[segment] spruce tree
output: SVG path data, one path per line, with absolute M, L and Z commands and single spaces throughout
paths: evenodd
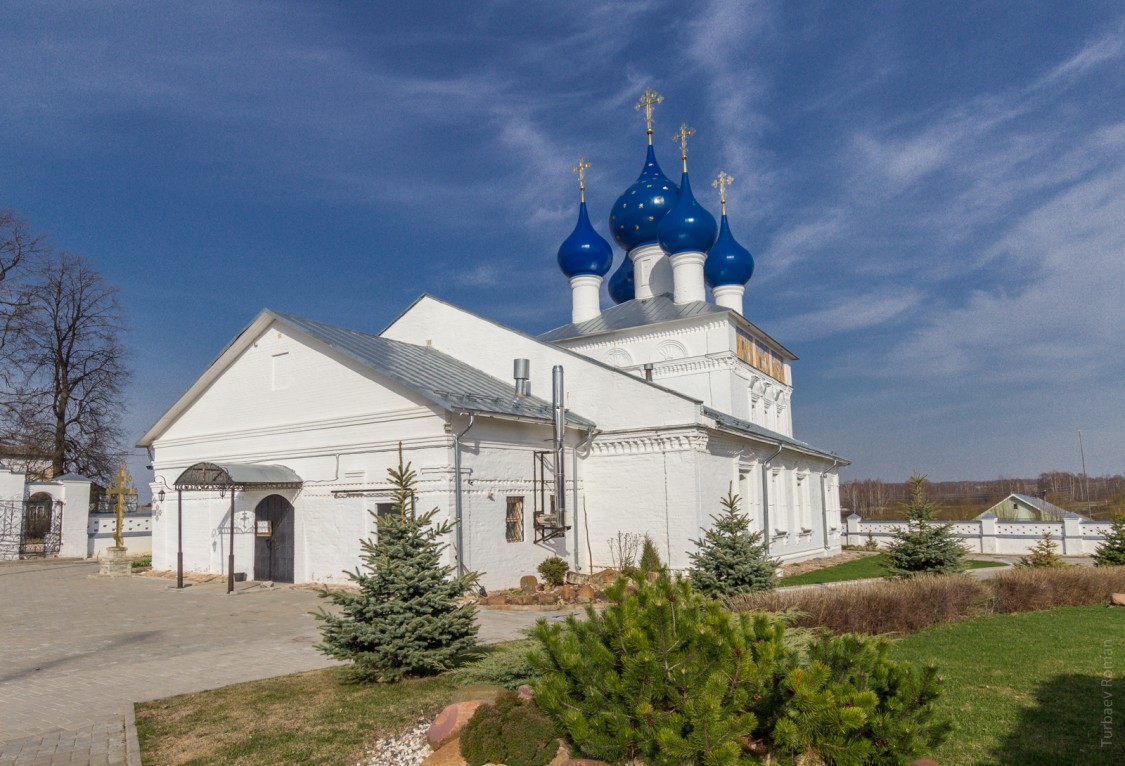
M 1125 565 L 1125 513 L 1115 516 L 1109 531 L 1105 533 L 1103 541 L 1096 550 L 1093 557 L 1096 566 L 1120 566 Z
M 646 574 L 653 573 L 658 573 L 664 571 L 665 567 L 654 542 L 648 534 L 645 534 L 643 542 L 642 553 L 640 559 L 639 567 L 641 572 Z
M 694 588 L 707 596 L 718 597 L 753 591 L 773 589 L 776 583 L 776 572 L 779 561 L 769 558 L 762 532 L 750 532 L 750 518 L 740 512 L 740 498 L 728 487 L 728 495 L 720 500 L 723 508 L 719 515 L 712 516 L 713 526 L 705 532 L 702 540 L 692 540 L 699 549 L 690 555 L 693 567 L 690 577 Z
M 964 556 L 967 552 L 960 539 L 953 533 L 952 524 L 933 524 L 937 508 L 927 499 L 925 490 L 927 482 L 926 476 L 915 473 L 907 483 L 911 493 L 911 501 L 906 512 L 908 525 L 906 530 L 898 530 L 893 533 L 895 539 L 886 550 L 887 568 L 895 576 L 908 576 L 919 573 L 957 573 L 965 570 Z
M 406 674 L 419 675 L 438 673 L 452 668 L 457 658 L 475 647 L 477 630 L 475 604 L 462 602 L 462 597 L 477 583 L 477 573 L 456 574 L 452 566 L 441 564 L 442 552 L 449 546 L 441 541 L 455 528 L 452 522 L 433 523 L 438 507 L 419 515 L 413 510 L 416 476 L 409 463 L 404 465 L 400 443 L 398 467 L 387 470 L 394 488 L 392 513 L 376 517 L 376 538 L 362 541 L 361 565 L 346 575 L 359 588 L 358 592 L 323 589 L 319 595 L 330 600 L 340 609 L 336 612 L 318 611 L 323 641 L 317 648 L 331 657 L 352 662 L 354 674 L 366 681 L 395 682 Z
M 1060 568 L 1066 565 L 1057 552 L 1058 544 L 1054 541 L 1049 531 L 1044 533 L 1042 539 L 1030 550 L 1029 555 L 1020 559 L 1016 566 L 1039 568 Z

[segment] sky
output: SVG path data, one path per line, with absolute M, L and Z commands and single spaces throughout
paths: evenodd
M 609 208 L 642 170 L 645 122 L 633 106 L 646 86 L 665 96 L 655 113 L 656 154 L 670 177 L 678 178 L 674 133 L 682 121 L 698 130 L 688 147 L 696 195 L 717 216 L 719 203 L 708 182 L 722 169 L 736 179 L 727 194 L 731 227 L 757 261 L 744 301 L 747 318 L 795 352 L 793 414 L 796 437 L 852 460 L 842 478 L 902 481 L 915 469 L 936 480 L 1032 477 L 1049 470 L 1080 470 L 1078 429 L 1091 475 L 1125 473 L 1125 4 L 1118 2 L 580 2 L 576 3 L 0 2 L 0 207 L 15 210 L 56 247 L 86 256 L 121 292 L 133 369 L 124 423 L 131 442 L 142 435 L 264 306 L 376 333 L 423 291 L 533 334 L 569 322 L 570 292 L 554 256 L 577 218 L 577 181 L 569 169 L 585 156 L 590 217 L 606 239 Z M 143 450 L 129 460 L 138 484 L 148 480 Z

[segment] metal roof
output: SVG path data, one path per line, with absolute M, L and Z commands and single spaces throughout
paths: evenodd
M 762 340 L 767 340 L 781 351 L 796 359 L 795 354 L 737 312 L 705 301 L 695 301 L 677 305 L 670 294 L 662 294 L 646 299 L 635 299 L 606 309 L 596 317 L 578 324 L 570 323 L 541 334 L 537 339 L 547 342 L 552 342 L 590 336 L 638 327 L 705 316 L 729 316 L 738 324 L 743 325 Z
M 748 434 L 761 437 L 765 439 L 839 461 L 840 465 L 850 465 L 850 462 L 833 453 L 823 451 L 813 447 L 808 444 L 750 422 L 735 417 L 708 407 L 703 407 L 703 415 L 712 418 L 721 426 Z
M 592 319 L 577 324 L 571 323 L 551 330 L 539 336 L 539 340 L 548 342 L 592 335 L 624 329 L 699 316 L 725 314 L 730 310 L 704 301 L 699 301 L 676 305 L 669 295 L 664 294 L 645 299 L 636 299 L 608 308 Z
M 399 383 L 445 409 L 456 412 L 473 412 L 513 418 L 549 422 L 553 419 L 551 404 L 534 396 L 516 397 L 513 384 L 496 379 L 480 370 L 432 348 L 405 343 L 267 309 L 266 313 L 312 336 L 366 367 Z M 594 422 L 568 411 L 567 418 L 569 424 L 590 428 L 595 426 Z
M 193 465 L 183 471 L 172 485 L 178 488 L 215 488 L 232 487 L 255 488 L 300 488 L 303 482 L 300 476 L 287 466 L 270 464 L 220 463 L 201 462 Z

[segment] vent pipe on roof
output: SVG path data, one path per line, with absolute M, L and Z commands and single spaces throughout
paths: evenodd
M 530 388 L 529 371 L 530 364 L 528 359 L 516 358 L 514 362 L 515 396 L 519 397 L 524 397 L 529 396 L 531 392 Z
M 566 514 L 565 459 L 565 436 L 566 414 L 564 404 L 564 373 L 562 365 L 554 365 L 552 375 L 552 405 L 554 432 L 554 464 L 555 484 L 554 488 L 555 504 L 554 513 L 556 517 L 558 527 L 565 527 Z

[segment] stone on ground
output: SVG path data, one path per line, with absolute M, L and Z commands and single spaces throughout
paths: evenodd
M 427 738 L 432 748 L 436 751 L 444 749 L 447 744 L 457 739 L 461 730 L 479 707 L 487 703 L 478 699 L 469 701 L 454 703 L 446 707 L 435 719 L 428 729 Z

